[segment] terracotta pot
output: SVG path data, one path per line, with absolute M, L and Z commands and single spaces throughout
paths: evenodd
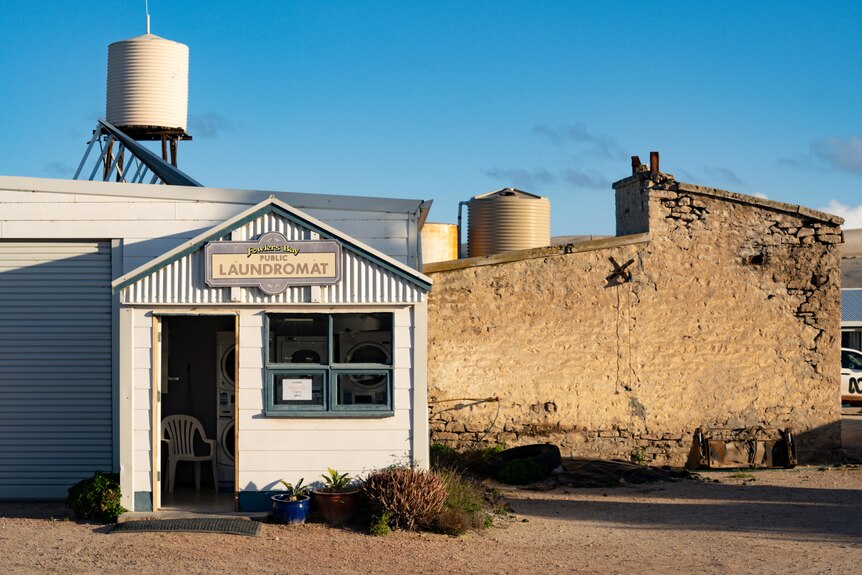
M 324 521 L 331 523 L 344 523 L 350 520 L 353 516 L 358 506 L 359 496 L 359 489 L 347 492 L 338 492 L 314 491 L 314 509 Z

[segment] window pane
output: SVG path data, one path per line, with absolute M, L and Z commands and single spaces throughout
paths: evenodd
M 389 399 L 388 372 L 367 372 L 365 373 L 341 373 L 337 375 L 337 405 L 389 405 Z
M 333 330 L 335 363 L 342 363 L 392 365 L 392 335 L 393 315 L 389 313 L 373 313 L 371 314 L 339 314 L 333 315 Z
M 269 351 L 269 363 L 316 364 L 325 364 L 329 362 L 328 353 L 328 316 L 320 314 L 281 314 L 270 316 Z
M 324 394 L 324 373 L 303 373 L 278 374 L 274 376 L 273 393 L 273 404 L 277 406 L 295 406 L 315 408 L 323 408 L 325 399 Z

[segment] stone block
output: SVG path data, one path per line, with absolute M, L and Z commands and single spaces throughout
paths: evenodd
M 448 432 L 435 432 L 433 435 L 433 441 L 441 442 L 454 441 L 458 441 L 461 437 L 459 434 Z

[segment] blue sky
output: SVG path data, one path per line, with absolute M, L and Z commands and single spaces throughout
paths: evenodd
M 662 169 L 685 181 L 832 211 L 848 218 L 848 227 L 862 227 L 862 3 L 858 2 L 462 2 L 288 2 L 150 0 L 152 33 L 190 46 L 189 129 L 195 140 L 180 145 L 180 167 L 205 185 L 266 190 L 434 199 L 430 221 L 455 222 L 458 201 L 510 185 L 551 199 L 553 235 L 614 234 L 613 182 L 630 174 L 630 156 L 660 151 Z M 0 100 L 3 104 L 0 175 L 71 178 L 98 117 L 104 116 L 107 44 L 145 33 L 144 0 L 52 1 L 4 2 L 0 17 Z

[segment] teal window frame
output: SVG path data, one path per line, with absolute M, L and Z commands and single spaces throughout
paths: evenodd
M 281 369 L 276 369 L 268 370 L 267 375 L 266 415 L 281 413 L 286 411 L 293 412 L 299 412 L 309 414 L 321 414 L 326 411 L 329 401 L 329 384 L 328 379 L 329 375 L 325 369 L 322 369 L 315 364 L 311 364 L 310 368 L 302 370 L 298 369 L 285 370 Z M 317 406 L 299 405 L 290 405 L 280 404 L 276 402 L 277 395 L 276 390 L 276 379 L 280 376 L 300 376 L 302 375 L 322 375 L 322 400 L 321 405 Z
M 371 313 L 387 313 L 392 316 L 391 335 L 390 364 L 338 363 L 334 361 L 334 345 L 333 320 L 334 316 L 355 315 L 363 315 L 359 312 L 337 313 L 298 312 L 272 312 L 266 314 L 265 333 L 266 350 L 265 355 L 264 416 L 269 417 L 308 418 L 378 418 L 394 416 L 394 397 L 393 366 L 395 353 L 394 346 L 394 315 L 390 312 L 367 312 Z M 271 319 L 289 315 L 327 316 L 327 363 L 307 363 L 299 364 L 274 362 L 270 356 L 272 347 L 270 343 Z M 314 373 L 323 373 L 323 406 L 302 406 L 278 404 L 276 400 L 276 378 L 280 376 L 301 375 Z M 361 403 L 357 404 L 338 404 L 338 375 L 384 374 L 386 378 L 386 404 Z
M 365 364 L 349 364 L 351 368 L 336 368 L 331 371 L 332 382 L 330 388 L 332 398 L 331 403 L 333 412 L 339 412 L 348 414 L 359 413 L 375 413 L 394 414 L 393 403 L 393 391 L 391 367 L 387 370 L 376 368 L 371 368 L 353 367 Z M 374 375 L 381 374 L 386 376 L 387 404 L 362 403 L 339 404 L 338 376 L 343 375 L 347 376 L 354 375 Z

